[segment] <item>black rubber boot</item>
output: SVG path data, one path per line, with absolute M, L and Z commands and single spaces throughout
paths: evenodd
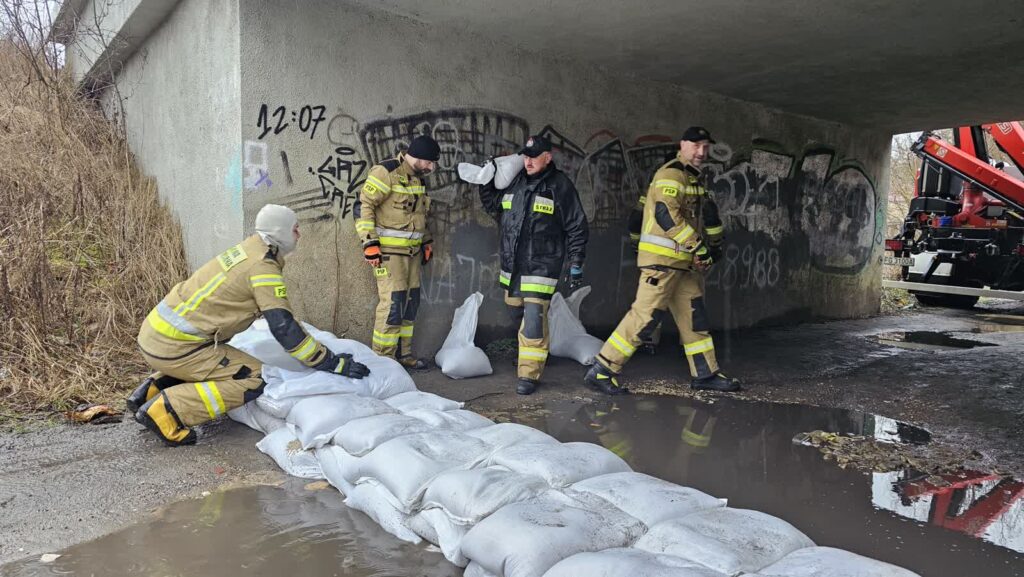
M 730 378 L 719 372 L 711 376 L 700 379 L 694 379 L 691 383 L 691 389 L 698 390 L 704 390 L 724 392 L 734 392 L 742 390 L 742 388 L 739 380 L 734 378 Z
M 516 393 L 520 395 L 529 395 L 535 392 L 539 384 L 536 380 L 525 378 L 519 378 L 516 387 Z
M 156 379 L 151 376 L 145 379 L 125 400 L 127 411 L 134 416 L 141 406 L 145 404 L 153 396 L 149 394 L 151 388 L 156 389 Z
M 605 394 L 615 396 L 629 394 L 630 392 L 627 388 L 620 386 L 618 382 L 615 374 L 605 367 L 600 362 L 595 361 L 586 374 L 584 378 L 584 384 L 590 388 L 596 390 Z

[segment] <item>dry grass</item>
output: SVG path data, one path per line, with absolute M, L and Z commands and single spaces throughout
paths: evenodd
M 134 346 L 135 335 L 145 314 L 187 271 L 180 228 L 159 201 L 154 182 L 141 176 L 117 127 L 106 120 L 94 103 L 76 97 L 67 75 L 55 70 L 49 77 L 40 76 L 40 66 L 6 39 L 0 43 L 0 183 L 0 409 L 27 411 L 66 408 L 80 402 L 104 402 L 119 399 L 134 385 L 145 368 Z

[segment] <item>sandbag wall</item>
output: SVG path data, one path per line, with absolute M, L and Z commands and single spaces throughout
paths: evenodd
M 348 352 L 374 372 L 362 382 L 296 368 L 263 325 L 258 323 L 230 343 L 268 363 L 264 373 L 268 383 L 263 397 L 230 412 L 231 417 L 267 435 L 257 446 L 292 476 L 325 479 L 344 494 L 347 506 L 363 512 L 394 536 L 411 543 L 430 542 L 470 577 L 624 577 L 636 575 L 686 577 L 915 577 L 910 571 L 841 550 L 817 546 L 788 522 L 759 512 L 729 508 L 723 499 L 636 472 L 611 451 L 592 443 L 563 443 L 536 429 L 512 423 L 497 424 L 462 407 L 460 403 L 417 390 L 409 375 L 394 360 L 378 357 L 363 345 L 308 327 L 312 334 L 335 352 Z

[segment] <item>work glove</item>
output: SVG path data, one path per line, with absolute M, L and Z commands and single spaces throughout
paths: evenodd
M 381 266 L 382 258 L 379 241 L 374 240 L 368 242 L 364 247 L 364 257 L 369 264 L 374 268 L 378 268 Z
M 694 261 L 698 270 L 705 271 L 710 269 L 714 262 L 714 256 L 707 246 L 702 244 L 694 253 Z
M 361 379 L 369 375 L 371 371 L 366 365 L 353 360 L 352 355 L 344 353 L 335 355 L 334 367 L 330 371 L 345 377 L 356 379 Z
M 433 255 L 432 243 L 429 242 L 422 245 L 421 253 L 422 263 L 424 266 L 432 259 Z
M 580 287 L 583 281 L 583 272 L 582 265 L 578 264 L 572 264 L 570 267 L 569 278 L 570 276 L 570 284 L 569 286 L 570 290 L 574 290 Z

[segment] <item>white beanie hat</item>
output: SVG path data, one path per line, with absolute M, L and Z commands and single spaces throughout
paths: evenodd
M 278 247 L 282 256 L 292 253 L 296 246 L 296 240 L 293 231 L 297 221 L 297 217 L 291 209 L 281 205 L 267 204 L 260 210 L 255 219 L 255 230 L 268 245 Z

